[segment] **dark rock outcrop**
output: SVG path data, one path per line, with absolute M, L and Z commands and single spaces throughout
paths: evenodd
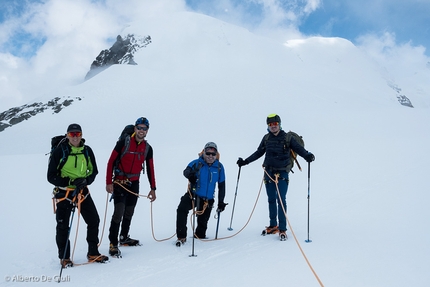
M 134 60 L 134 53 L 151 43 L 151 36 L 140 37 L 136 37 L 132 34 L 128 34 L 124 39 L 119 35 L 117 36 L 117 40 L 110 49 L 103 50 L 96 58 L 91 65 L 90 70 L 85 77 L 85 80 L 87 80 L 114 64 L 123 64 L 138 65 Z
M 388 85 L 394 90 L 396 91 L 397 95 L 396 94 L 397 99 L 401 105 L 413 108 L 412 102 L 410 100 L 406 95 L 402 95 L 401 93 L 402 89 L 400 88 L 395 84 L 389 81 L 388 80 Z
M 19 107 L 15 107 L 1 113 L 0 114 L 0 132 L 7 128 L 19 123 L 47 110 L 51 110 L 55 113 L 59 113 L 62 109 L 72 104 L 73 100 L 82 100 L 78 97 L 72 98 L 65 96 L 67 97 L 57 97 L 45 103 L 38 102 L 38 103 L 27 104 Z

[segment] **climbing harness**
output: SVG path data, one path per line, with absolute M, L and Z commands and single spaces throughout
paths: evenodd
M 52 196 L 54 213 L 55 215 L 56 211 L 56 205 L 60 202 L 64 201 L 65 200 L 69 201 L 72 204 L 77 204 L 77 202 L 75 202 L 78 198 L 77 194 L 76 196 L 70 193 L 75 191 L 75 188 L 70 188 L 66 187 L 66 188 L 59 187 L 55 187 L 53 191 L 53 198 Z M 89 190 L 88 193 L 84 196 L 82 196 L 82 194 L 83 190 L 82 189 L 79 193 L 81 196 L 81 201 L 85 200 L 89 193 Z M 56 196 L 61 193 L 60 190 L 66 191 L 65 192 L 64 197 L 57 198 Z

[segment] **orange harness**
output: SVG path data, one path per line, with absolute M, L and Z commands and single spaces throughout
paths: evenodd
M 69 198 L 70 193 L 76 190 L 73 188 L 65 188 L 66 193 L 64 197 L 60 198 L 56 198 L 55 196 L 59 193 L 60 188 L 56 187 L 55 186 L 53 193 L 53 198 L 52 196 L 54 215 L 56 212 L 56 205 L 60 202 L 66 200 L 67 200 L 72 204 L 76 205 L 80 205 L 87 197 L 89 194 L 89 189 L 87 194 L 83 196 L 83 190 L 85 189 L 81 189 L 78 194 L 75 195 L 71 198 Z

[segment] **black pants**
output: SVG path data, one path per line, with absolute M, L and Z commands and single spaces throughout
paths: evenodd
M 187 238 L 187 223 L 189 210 L 193 209 L 193 202 L 191 197 L 188 192 L 180 198 L 180 202 L 177 209 L 176 228 L 177 238 Z M 208 221 L 210 217 L 211 212 L 214 203 L 214 199 L 212 199 L 207 201 L 208 204 L 202 215 L 197 215 L 197 226 L 195 231 L 195 235 L 199 238 L 206 238 L 206 233 Z M 198 211 L 202 211 L 205 203 L 205 199 L 197 198 L 194 203 Z
M 114 245 L 118 245 L 118 234 L 126 238 L 129 234 L 130 227 L 136 204 L 137 204 L 138 196 L 132 194 L 118 185 L 115 184 L 113 197 L 114 201 L 114 212 L 112 216 L 111 223 L 109 231 L 109 238 L 110 242 Z M 127 189 L 139 195 L 139 180 L 131 181 L 131 185 L 124 185 Z M 119 231 L 121 226 L 121 232 Z
M 56 227 L 56 241 L 58 249 L 58 257 L 61 259 L 66 258 L 66 259 L 70 258 L 70 239 L 68 242 L 69 232 L 70 218 L 73 206 L 69 200 L 63 200 L 57 204 L 56 217 L 57 226 Z M 98 246 L 99 240 L 98 236 L 100 219 L 94 203 L 90 195 L 88 195 L 86 199 L 80 204 L 80 213 L 87 225 L 87 235 L 86 239 L 88 243 L 88 255 L 99 255 Z M 76 217 L 78 209 L 76 206 L 74 220 L 74 225 L 77 221 Z M 67 251 L 65 248 L 68 240 Z

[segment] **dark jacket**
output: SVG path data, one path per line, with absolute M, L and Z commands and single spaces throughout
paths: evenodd
M 290 161 L 290 149 L 291 149 L 298 154 L 303 157 L 308 154 L 308 151 L 306 150 L 291 137 L 289 141 L 290 142 L 286 142 L 286 133 L 282 129 L 276 136 L 270 132 L 268 133 L 268 137 L 266 140 L 266 134 L 263 138 L 258 147 L 256 151 L 245 160 L 250 163 L 258 159 L 265 154 L 265 158 L 263 164 L 264 167 L 269 169 L 280 170 L 286 169 L 286 168 Z
M 71 182 L 78 177 L 85 177 L 88 185 L 89 185 L 94 181 L 98 171 L 95 156 L 92 150 L 89 146 L 84 145 L 84 139 L 82 139 L 79 147 L 72 147 L 67 139 L 53 151 L 49 161 L 47 175 L 48 181 L 52 184 L 59 187 L 72 187 Z M 60 170 L 58 168 L 63 157 L 63 150 L 68 155 L 64 165 Z M 77 164 L 79 158 L 79 167 Z

